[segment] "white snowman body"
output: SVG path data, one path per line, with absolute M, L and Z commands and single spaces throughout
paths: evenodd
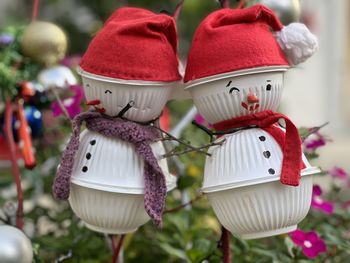
M 303 154 L 302 158 L 306 167 L 301 173 L 302 177 L 300 187 L 283 186 L 279 181 L 281 173 L 283 154 L 280 146 L 272 136 L 261 128 L 252 128 L 220 137 L 216 142 L 224 140 L 223 145 L 211 147 L 208 152 L 212 154 L 206 160 L 202 192 L 206 193 L 220 221 L 229 231 L 246 239 L 259 238 L 289 232 L 296 228 L 296 224 L 305 217 L 310 207 L 312 191 L 312 181 L 310 175 L 320 171 L 310 165 Z M 209 123 L 214 123 L 267 110 L 276 111 L 280 103 L 283 86 L 283 75 L 286 68 L 269 67 L 221 74 L 202 79 L 189 83 L 188 88 L 199 111 Z M 287 206 L 291 202 L 295 202 L 293 206 Z
M 82 219 L 88 228 L 100 232 L 118 234 L 132 232 L 145 223 L 150 219 L 144 208 L 144 179 L 143 175 L 144 169 L 144 161 L 135 153 L 133 144 L 112 138 L 108 138 L 95 132 L 84 130 L 80 137 L 80 146 L 76 156 L 71 181 L 71 192 L 69 201 L 72 208 L 76 215 Z M 166 160 L 162 156 L 165 152 L 161 142 L 157 142 L 151 145 L 155 157 L 159 160 L 158 163 L 165 176 L 168 192 L 176 187 L 176 177 L 170 174 L 168 168 Z
M 80 144 L 74 164 L 71 181 L 71 192 L 69 201 L 73 210 L 84 222 L 88 228 L 96 231 L 113 234 L 120 234 L 134 231 L 150 219 L 144 208 L 144 161 L 136 154 L 133 144 L 114 138 L 109 138 L 95 132 L 84 130 L 80 136 Z M 94 101 L 94 108 L 110 116 L 117 116 L 126 105 L 132 104 L 131 108 L 127 110 L 123 116 L 131 121 L 146 122 L 156 119 L 160 114 L 171 93 L 175 83 L 132 81 L 113 79 L 95 75 L 81 71 L 82 78 L 87 101 Z M 168 192 L 176 187 L 176 177 L 169 173 L 166 160 L 161 157 L 165 152 L 162 142 L 156 142 L 151 145 L 154 154 L 165 176 Z

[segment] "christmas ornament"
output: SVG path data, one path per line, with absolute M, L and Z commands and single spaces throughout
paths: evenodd
M 76 85 L 77 83 L 77 79 L 69 68 L 65 66 L 58 65 L 53 67 L 49 68 L 43 70 L 39 73 L 38 78 L 39 83 L 41 83 L 45 89 L 54 88 L 67 88 L 72 85 Z
M 43 128 L 42 118 L 42 114 L 41 113 L 36 107 L 30 105 L 24 107 L 24 112 L 25 118 L 29 127 L 30 131 L 31 138 L 37 138 L 41 136 Z M 16 142 L 20 141 L 20 139 L 18 136 L 18 129 L 20 126 L 20 122 L 16 114 L 13 117 L 13 131 Z
M 42 64 L 46 66 L 51 66 L 56 64 L 60 60 L 64 58 L 67 48 L 67 38 L 65 34 L 60 27 L 52 23 L 40 21 L 35 21 L 30 24 L 24 31 L 22 36 L 21 45 L 22 51 L 25 55 L 29 57 L 38 63 Z
M 282 24 L 287 25 L 294 22 L 298 22 L 300 18 L 301 13 L 300 2 L 299 0 L 247 0 L 246 3 L 247 6 L 252 6 L 259 3 L 268 7 L 273 10 L 281 22 Z
M 245 9 L 223 9 L 210 14 L 197 29 L 189 55 L 185 78 L 187 85 L 200 114 L 215 128 L 214 134 L 222 136 L 214 142 L 224 141 L 221 146 L 210 147 L 208 151 L 211 155 L 206 161 L 202 191 L 206 194 L 221 224 L 227 229 L 245 239 L 259 238 L 288 232 L 296 229 L 296 225 L 306 216 L 310 206 L 312 191 L 312 179 L 309 175 L 319 172 L 317 168 L 311 167 L 302 153 L 300 136 L 297 129 L 287 116 L 275 112 L 279 106 L 283 87 L 283 74 L 289 66 L 303 62 L 314 53 L 317 47 L 317 40 L 304 25 L 294 23 L 284 28 L 270 8 L 260 5 Z M 280 119 L 285 120 L 286 130 L 282 129 L 277 125 Z
M 63 155 L 53 187 L 54 193 L 59 199 L 69 199 L 72 208 L 88 227 L 94 230 L 107 233 L 125 233 L 134 231 L 151 218 L 157 225 L 161 225 L 166 192 L 175 187 L 175 178 L 169 174 L 166 161 L 161 159 L 164 149 L 159 141 L 161 134 L 154 126 L 154 120 L 158 118 L 174 87 L 181 78 L 178 72 L 177 47 L 177 38 L 174 19 L 168 15 L 158 14 L 139 8 L 119 8 L 107 21 L 104 27 L 92 41 L 80 64 L 80 71 L 88 104 L 94 111 L 80 114 L 73 119 L 73 134 Z M 88 130 L 80 135 L 80 126 L 85 120 Z
M 32 262 L 33 256 L 32 246 L 30 240 L 26 237 L 24 233 L 18 229 L 14 227 L 6 225 L 0 225 L 0 262 L 7 263 L 28 263 Z
M 37 138 L 41 136 L 42 135 L 43 125 L 42 116 L 41 112 L 35 107 L 30 105 L 29 106 L 25 106 L 24 110 L 25 112 L 25 116 L 26 118 L 31 131 L 31 137 L 33 138 Z

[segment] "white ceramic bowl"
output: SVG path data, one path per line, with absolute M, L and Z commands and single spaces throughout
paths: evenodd
M 301 172 L 301 184 L 297 187 L 287 186 L 280 183 L 280 177 L 283 154 L 280 147 L 270 134 L 259 128 L 255 128 L 223 136 L 217 140 L 226 139 L 222 146 L 210 147 L 208 152 L 212 154 L 206 161 L 202 191 L 207 194 L 209 200 L 221 224 L 230 231 L 244 239 L 253 239 L 286 233 L 295 230 L 296 226 L 306 215 L 310 207 L 312 192 L 312 174 L 318 173 L 319 169 L 311 166 L 303 154 L 302 158 L 306 167 Z
M 173 89 L 179 82 L 156 82 L 146 81 L 126 80 L 116 79 L 99 76 L 80 70 L 79 73 L 81 74 L 86 98 L 89 101 L 98 99 L 101 103 L 97 107 L 105 109 L 105 114 L 112 116 L 116 116 L 131 100 L 135 104 L 125 113 L 124 117 L 130 120 L 135 121 L 144 122 L 152 120 L 159 117 L 166 103 L 170 97 Z
M 87 227 L 93 230 L 106 233 L 126 233 L 134 231 L 141 225 L 147 222 L 149 218 L 145 211 L 143 198 L 144 188 L 144 180 L 143 175 L 144 163 L 142 159 L 135 153 L 133 145 L 120 140 L 105 137 L 97 133 L 86 130 L 80 136 L 80 146 L 76 157 L 71 180 L 71 192 L 69 200 L 71 206 L 76 215 L 85 222 Z M 160 166 L 162 169 L 166 178 L 167 190 L 169 191 L 176 187 L 176 177 L 169 173 L 167 163 L 165 159 L 160 159 L 161 155 L 165 152 L 161 142 L 157 142 L 151 146 Z
M 186 86 L 186 90 L 189 90 L 194 103 L 197 108 L 199 113 L 210 123 L 215 123 L 232 118 L 262 111 L 267 109 L 276 111 L 280 103 L 283 86 L 283 75 L 286 69 L 285 67 L 267 67 L 226 73 L 204 78 L 189 82 Z M 254 94 L 259 100 L 258 106 L 253 110 L 246 109 L 242 106 L 242 102 L 247 103 L 247 95 Z M 271 85 L 269 89 L 266 86 Z

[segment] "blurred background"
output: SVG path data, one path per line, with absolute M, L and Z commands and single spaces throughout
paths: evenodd
M 350 28 L 350 3 L 346 0 L 329 1 L 325 0 L 301 0 L 301 20 L 319 37 L 320 47 L 316 55 L 305 63 L 287 72 L 286 77 L 286 85 L 281 110 L 289 116 L 299 126 L 317 126 L 329 121 L 329 125 L 324 130 L 332 137 L 332 141 L 322 154 L 321 163 L 326 168 L 332 164 L 336 163 L 350 170 L 350 163 L 347 158 L 350 154 L 350 104 L 348 100 L 350 96 L 349 80 L 350 76 L 349 34 Z M 118 7 L 128 5 L 133 6 L 146 7 L 156 12 L 165 11 L 172 13 L 178 1 L 131 0 L 129 1 L 91 0 L 48 0 L 40 4 L 39 19 L 54 22 L 61 26 L 68 33 L 69 45 L 69 54 L 82 54 L 86 48 L 90 40 L 102 25 L 104 20 Z M 182 60 L 185 61 L 194 31 L 199 22 L 211 11 L 218 8 L 216 1 L 202 0 L 186 0 L 178 24 L 178 29 L 180 36 L 180 42 L 179 47 Z M 32 4 L 31 1 L 10 0 L 1 0 L 0 5 L 0 27 L 17 24 L 25 24 L 30 22 Z M 236 1 L 231 1 L 234 5 Z
M 350 2 L 346 0 L 292 0 L 280 2 L 289 2 L 301 8 L 297 16 L 319 37 L 319 50 L 311 59 L 295 68 L 290 69 L 285 75 L 285 86 L 280 111 L 290 117 L 298 127 L 308 127 L 319 126 L 329 122 L 322 130 L 322 136 L 315 139 L 318 145 L 311 147 L 311 154 L 317 149 L 318 159 L 315 163 L 326 171 L 335 166 L 350 171 L 350 105 L 348 101 L 350 94 Z M 24 209 L 26 217 L 25 231 L 31 238 L 35 254 L 35 262 L 80 262 L 109 262 L 111 257 L 110 240 L 83 227 L 81 221 L 73 215 L 67 204 L 53 200 L 51 193 L 52 179 L 56 169 L 64 143 L 70 132 L 70 122 L 63 117 L 53 118 L 46 104 L 42 113 L 44 128 L 43 136 L 35 141 L 37 151 L 38 167 L 32 171 L 23 170 L 23 187 L 25 191 Z M 192 210 L 184 209 L 177 213 L 165 217 L 165 229 L 157 232 L 152 224 L 148 224 L 135 234 L 127 235 L 124 246 L 125 250 L 124 258 L 127 262 L 155 262 L 154 257 L 161 262 L 188 262 L 189 257 L 192 262 L 201 262 L 207 258 L 212 262 L 221 262 L 216 242 L 220 234 L 220 226 L 207 202 L 200 200 Z M 122 6 L 131 6 L 144 7 L 153 11 L 173 13 L 179 1 L 171 0 L 47 0 L 40 2 L 38 20 L 48 21 L 56 24 L 63 28 L 68 38 L 68 50 L 67 55 L 72 61 L 83 54 L 92 38 L 115 9 Z M 169 197 L 167 206 L 173 207 L 196 197 L 200 188 L 204 162 L 204 156 L 193 154 L 179 159 L 170 165 L 175 174 L 180 175 L 179 186 Z M 178 21 L 179 43 L 180 56 L 184 65 L 194 32 L 200 21 L 212 11 L 221 7 L 215 0 L 186 0 Z M 263 242 L 249 243 L 237 240 L 233 249 L 235 256 L 246 262 L 271 262 L 271 256 L 265 253 L 281 253 L 276 256 L 282 259 L 288 248 L 288 244 L 277 249 L 282 239 L 275 238 Z M 32 1 L 14 0 L 0 0 L 0 29 L 17 26 L 26 26 L 31 22 L 32 8 Z M 16 193 L 10 170 L 0 162 L 0 205 L 3 211 L 13 210 L 7 201 L 16 199 Z M 192 107 L 191 100 L 169 102 L 170 118 L 168 126 L 173 128 Z M 337 242 L 342 242 L 344 229 L 333 227 L 342 223 L 339 218 L 330 226 L 333 230 L 323 228 L 315 223 L 329 220 L 325 217 L 313 213 L 305 226 L 310 229 L 318 229 L 322 233 L 338 231 Z M 198 133 L 198 129 L 188 125 L 181 135 L 199 145 L 209 142 L 207 136 Z M 334 178 L 325 176 L 317 179 L 327 189 Z M 271 0 L 246 0 L 250 4 L 256 2 L 277 3 Z M 343 259 L 333 262 L 345 262 L 348 246 L 344 251 Z M 347 214 L 340 214 L 341 219 L 348 223 Z M 348 189 L 341 202 L 346 201 L 349 194 Z M 290 11 L 295 15 L 291 7 L 282 7 Z M 232 7 L 239 2 L 231 0 Z M 298 262 L 283 260 L 274 262 Z M 333 244 L 330 237 L 327 244 Z M 76 61 L 69 64 L 73 68 Z M 4 107 L 0 101 L 0 111 Z M 333 258 L 331 252 L 326 257 Z M 328 147 L 319 147 L 326 143 Z M 325 257 L 318 262 L 325 262 Z M 133 250 L 127 248 L 133 246 Z

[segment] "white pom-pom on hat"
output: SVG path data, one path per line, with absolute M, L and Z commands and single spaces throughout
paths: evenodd
M 292 23 L 287 26 L 285 26 L 279 31 L 275 31 L 274 35 L 279 45 L 285 54 L 288 60 L 291 65 L 296 65 L 305 61 L 315 53 L 318 48 L 318 41 L 316 36 L 309 31 L 307 27 L 303 24 L 299 23 Z

